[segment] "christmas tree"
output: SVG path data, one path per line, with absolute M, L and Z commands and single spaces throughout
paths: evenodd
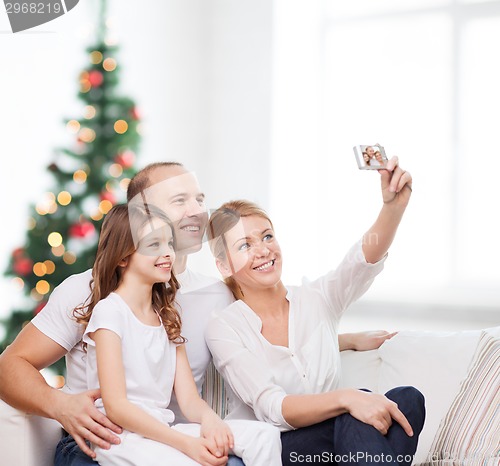
M 88 64 L 79 76 L 79 98 L 83 101 L 81 118 L 66 120 L 66 129 L 74 134 L 75 140 L 71 148 L 64 148 L 56 151 L 56 159 L 48 167 L 56 185 L 32 206 L 24 245 L 14 250 L 5 274 L 13 279 L 15 284 L 23 293 L 23 309 L 16 309 L 2 322 L 6 331 L 5 339 L 0 343 L 0 352 L 11 343 L 25 324 L 44 307 L 52 290 L 67 277 L 92 267 L 97 246 L 98 234 L 103 218 L 115 203 L 124 201 L 127 185 L 136 170 L 134 166 L 140 137 L 138 132 L 139 120 L 136 106 L 130 98 L 120 96 L 117 91 L 119 67 L 117 57 L 117 47 L 105 42 L 105 1 L 101 7 L 100 23 L 96 45 L 88 48 Z M 64 366 L 60 360 L 57 368 L 61 371 Z

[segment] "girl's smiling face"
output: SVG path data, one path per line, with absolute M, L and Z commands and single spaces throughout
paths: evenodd
M 175 257 L 173 233 L 171 227 L 161 219 L 157 218 L 152 218 L 150 223 L 144 226 L 140 233 L 140 237 L 137 249 L 129 258 L 127 262 L 127 273 L 131 271 L 143 277 L 143 280 L 151 284 L 170 281 L 173 264 Z

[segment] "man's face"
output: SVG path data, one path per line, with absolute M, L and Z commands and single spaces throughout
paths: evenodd
M 187 254 L 201 250 L 203 236 L 207 225 L 208 216 L 204 198 L 195 175 L 191 172 L 187 172 L 183 167 L 173 166 L 169 167 L 159 167 L 150 175 L 151 186 L 144 191 L 143 196 L 137 195 L 130 203 L 151 204 L 163 210 L 174 224 L 174 232 L 176 240 L 176 253 L 181 254 Z

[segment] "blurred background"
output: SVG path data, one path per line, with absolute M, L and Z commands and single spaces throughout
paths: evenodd
M 120 92 L 134 100 L 141 124 L 137 126 L 141 141 L 135 157 L 137 169 L 155 161 L 177 160 L 196 172 L 211 209 L 233 198 L 248 198 L 264 206 L 271 214 L 285 257 L 285 283 L 298 284 L 303 276 L 313 278 L 336 266 L 350 246 L 374 221 L 381 205 L 378 173 L 358 170 L 352 149 L 354 145 L 381 143 L 389 156 L 398 155 L 402 166 L 414 175 L 413 196 L 382 275 L 345 316 L 342 330 L 384 329 L 460 330 L 500 325 L 500 212 L 497 204 L 500 114 L 500 62 L 497 57 L 500 40 L 500 0 L 349 0 L 177 0 L 107 1 L 107 40 L 119 46 Z M 86 48 L 97 41 L 100 1 L 86 0 L 62 17 L 28 31 L 11 34 L 7 15 L 0 10 L 0 41 L 2 68 L 0 75 L 0 121 L 2 162 L 0 185 L 4 225 L 0 247 L 0 268 L 6 271 L 15 250 L 25 244 L 31 208 L 54 187 L 53 174 L 46 168 L 59 160 L 55 148 L 72 146 L 76 134 L 67 119 L 81 118 L 84 104 L 77 99 L 82 72 L 89 60 Z M 0 279 L 0 319 L 8 319 L 15 306 L 31 306 L 12 275 Z M 216 274 L 210 257 L 206 250 L 191 260 L 193 268 Z M 43 301 L 50 292 L 34 298 Z

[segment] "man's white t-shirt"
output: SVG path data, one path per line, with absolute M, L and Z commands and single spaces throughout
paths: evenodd
M 83 327 L 76 323 L 72 310 L 86 301 L 90 293 L 91 269 L 81 273 L 70 276 L 54 289 L 47 304 L 39 314 L 33 318 L 32 322 L 39 330 L 66 350 L 66 383 L 63 389 L 66 393 L 79 393 L 95 387 L 88 387 L 86 376 L 86 354 L 82 347 Z M 225 308 L 234 301 L 234 297 L 225 284 L 220 280 L 187 270 L 176 276 L 181 287 L 177 294 L 176 299 L 182 320 L 182 335 L 187 338 L 186 350 L 197 387 L 200 392 L 211 356 L 205 341 L 204 333 L 212 312 Z M 174 399 L 171 407 L 178 419 L 182 419 Z

